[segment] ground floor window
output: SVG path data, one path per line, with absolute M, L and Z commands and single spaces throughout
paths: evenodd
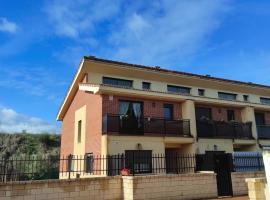
M 130 169 L 131 173 L 137 174 L 146 173 L 151 173 L 152 171 L 152 151 L 150 150 L 126 150 L 125 153 L 125 161 L 126 167 Z

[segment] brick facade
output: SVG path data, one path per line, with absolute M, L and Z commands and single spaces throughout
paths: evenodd
M 265 124 L 270 125 L 270 112 L 265 112 Z
M 200 107 L 211 108 L 212 114 L 212 120 L 219 121 L 227 121 L 227 110 L 233 110 L 235 115 L 235 121 L 242 122 L 241 115 L 241 109 L 237 108 L 230 108 L 219 106 L 212 106 L 200 105 L 196 105 L 196 107 Z
M 102 112 L 104 114 L 108 113 L 111 114 L 118 114 L 119 105 L 119 101 L 122 100 L 126 100 L 139 101 L 143 103 L 143 110 L 144 116 L 148 117 L 152 117 L 163 118 L 163 105 L 166 104 L 172 104 L 173 106 L 173 115 L 174 119 L 180 119 L 182 118 L 182 114 L 181 103 L 179 102 L 172 102 L 164 101 L 152 100 L 136 98 L 128 97 L 115 96 L 111 96 L 111 100 L 109 96 L 110 95 L 103 95 Z
M 102 116 L 101 112 L 102 102 L 102 97 L 99 95 L 95 95 L 81 91 L 78 91 L 75 96 L 64 118 L 63 118 L 61 134 L 61 155 L 66 156 L 73 153 L 74 145 L 74 137 L 75 115 L 75 111 L 85 105 L 86 105 L 86 129 L 85 148 L 85 152 L 92 152 L 98 155 L 101 151 L 101 125 Z

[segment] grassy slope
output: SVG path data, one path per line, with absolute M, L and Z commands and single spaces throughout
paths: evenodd
M 0 158 L 9 159 L 7 158 L 14 157 L 21 157 L 25 155 L 33 155 L 42 156 L 57 155 L 59 154 L 60 144 L 60 135 L 44 134 L 30 134 L 26 133 L 14 134 L 10 134 L 0 133 Z

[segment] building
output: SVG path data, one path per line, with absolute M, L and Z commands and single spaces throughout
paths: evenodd
M 168 70 L 157 67 L 150 67 L 106 60 L 90 56 L 83 58 L 59 111 L 56 119 L 62 122 L 61 155 L 80 155 L 91 154 L 112 155 L 124 153 L 165 154 L 176 153 L 204 153 L 208 151 L 224 151 L 229 153 L 236 151 L 260 151 L 260 145 L 270 145 L 270 86 L 255 84 L 218 78 Z

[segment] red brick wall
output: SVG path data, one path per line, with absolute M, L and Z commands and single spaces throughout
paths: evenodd
M 235 116 L 235 120 L 239 122 L 241 122 L 242 121 L 241 116 L 241 109 L 236 108 L 232 108 L 217 106 L 211 106 L 199 105 L 196 107 L 204 107 L 211 108 L 212 110 L 212 119 L 218 121 L 227 121 L 227 110 L 234 110 Z
M 101 149 L 101 129 L 102 123 L 101 125 L 102 116 L 101 118 L 102 101 L 102 97 L 99 95 L 95 95 L 81 91 L 78 91 L 73 100 L 66 114 L 63 119 L 62 123 L 61 138 L 61 156 L 66 156 L 73 153 L 74 145 L 74 135 L 75 115 L 75 111 L 85 105 L 86 105 L 86 145 L 86 152 L 100 153 Z
M 270 112 L 265 112 L 265 124 L 270 125 Z
M 182 114 L 181 103 L 179 102 L 177 103 L 175 102 L 161 101 L 144 99 L 127 97 L 113 96 L 113 100 L 109 100 L 109 95 L 103 95 L 102 113 L 104 114 L 108 113 L 113 114 L 118 114 L 119 100 L 126 100 L 139 101 L 143 102 L 144 106 L 143 105 L 144 112 L 144 116 L 149 117 L 158 117 L 162 118 L 163 116 L 163 105 L 166 104 L 173 104 L 174 119 L 180 119 L 182 118 Z

